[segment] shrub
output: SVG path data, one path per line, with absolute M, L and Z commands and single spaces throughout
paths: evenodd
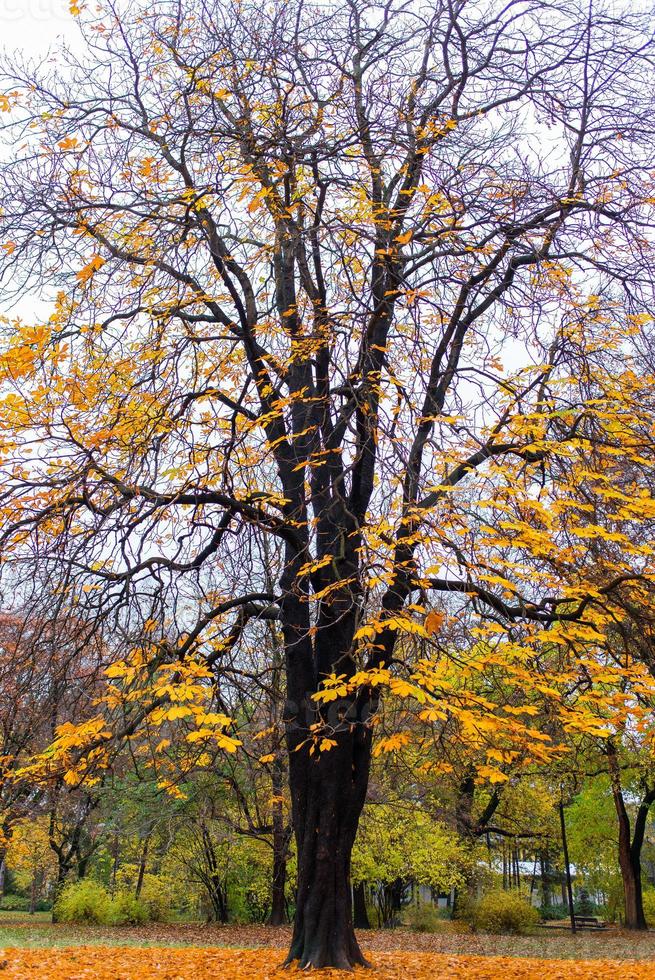
M 403 918 L 405 924 L 410 929 L 417 932 L 426 933 L 433 933 L 443 930 L 444 923 L 443 918 L 440 914 L 440 910 L 429 904 L 424 904 L 420 906 L 412 906 L 408 908 Z
M 106 915 L 106 923 L 112 925 L 140 925 L 148 921 L 149 917 L 147 908 L 144 903 L 137 899 L 131 893 L 118 891 L 108 904 Z
M 647 923 L 651 928 L 655 927 L 655 889 L 651 888 L 645 888 L 643 891 L 643 905 L 644 913 Z
M 90 879 L 82 879 L 65 886 L 55 901 L 53 911 L 57 919 L 62 922 L 85 923 L 104 923 L 108 921 L 110 899 L 105 887 Z
M 538 911 L 541 918 L 545 921 L 549 921 L 564 920 L 569 918 L 569 910 L 567 906 L 562 903 L 540 906 Z
M 4 894 L 0 900 L 0 910 L 5 911 L 19 911 L 21 912 L 29 910 L 30 902 L 28 897 L 15 894 Z
M 470 920 L 472 927 L 476 930 L 492 933 L 524 934 L 539 921 L 539 912 L 514 892 L 496 891 L 487 894 L 472 906 Z
M 175 896 L 172 888 L 166 879 L 153 874 L 145 874 L 143 881 L 139 900 L 146 909 L 149 921 L 160 922 L 167 922 L 172 919 L 175 902 Z

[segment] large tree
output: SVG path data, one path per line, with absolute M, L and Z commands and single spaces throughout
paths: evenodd
M 502 622 L 546 628 L 557 618 L 573 621 L 611 591 L 623 568 L 592 584 L 570 559 L 566 589 L 550 574 L 548 528 L 530 526 L 544 515 L 537 498 L 560 451 L 583 459 L 589 444 L 615 443 L 634 378 L 619 399 L 602 356 L 612 332 L 639 323 L 651 287 L 652 49 L 649 24 L 631 7 L 612 15 L 602 4 L 538 0 L 339 3 L 161 0 L 141 6 L 108 0 L 84 22 L 85 54 L 64 53 L 38 67 L 7 67 L 3 107 L 12 151 L 2 165 L 2 281 L 9 294 L 37 286 L 58 291 L 54 313 L 45 325 L 9 324 L 3 409 L 2 543 L 16 561 L 34 549 L 64 576 L 80 610 L 134 624 L 139 615 L 152 640 L 116 677 L 112 699 L 146 662 L 150 671 L 201 663 L 219 687 L 253 618 L 279 618 L 285 646 L 286 722 L 294 828 L 298 853 L 298 902 L 289 960 L 342 967 L 364 962 L 351 924 L 350 855 L 368 784 L 375 707 L 403 630 L 435 635 L 441 616 L 421 624 L 432 594 L 453 593 Z M 152 703 L 127 697 L 114 732 L 127 736 L 174 699 L 173 684 L 161 684 Z M 483 510 L 500 488 L 523 507 L 519 523 L 495 511 L 492 537 Z M 515 554 L 522 547 L 544 562 L 540 573 L 512 583 Z M 278 541 L 282 558 L 271 563 L 262 538 Z M 90 727 L 96 759 L 105 732 Z M 576 501 L 576 472 L 562 490 Z

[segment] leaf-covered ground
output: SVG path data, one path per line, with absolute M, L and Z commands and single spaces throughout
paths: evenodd
M 41 980 L 167 980 L 258 980 L 284 980 L 295 973 L 281 970 L 279 966 L 283 955 L 281 950 L 260 950 L 228 949 L 103 947 L 102 946 L 52 949 L 8 949 L 3 952 L 0 969 L 3 980 L 24 980 L 37 977 Z M 531 980 L 595 980 L 600 977 L 623 978 L 631 980 L 650 980 L 653 975 L 653 963 L 603 960 L 572 961 L 442 955 L 433 953 L 396 951 L 372 954 L 374 971 L 357 970 L 355 976 L 372 980 L 436 980 L 440 978 L 460 978 L 466 980 Z M 324 970 L 311 975 L 332 978 L 353 976 L 336 970 Z
M 615 929 L 598 932 L 583 932 L 575 937 L 564 931 L 538 930 L 535 935 L 523 937 L 470 934 L 457 929 L 454 923 L 444 922 L 441 931 L 435 934 L 416 933 L 403 929 L 359 932 L 362 947 L 373 952 L 427 952 L 450 955 L 522 957 L 540 959 L 576 959 L 651 960 L 655 977 L 655 932 L 637 934 Z M 76 926 L 50 923 L 46 913 L 31 917 L 23 913 L 0 913 L 0 948 L 13 947 L 49 948 L 83 946 L 128 947 L 215 947 L 284 949 L 290 938 L 290 929 L 276 929 L 264 926 L 222 926 L 199 924 L 150 925 L 137 928 L 123 927 Z

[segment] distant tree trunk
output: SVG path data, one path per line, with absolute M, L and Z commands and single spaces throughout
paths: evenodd
M 120 863 L 120 836 L 117 830 L 114 835 L 112 850 L 113 852 L 113 858 L 110 885 L 110 890 L 113 895 L 115 891 L 116 885 L 117 875 Z
M 539 851 L 539 857 L 541 881 L 541 889 L 542 905 L 548 907 L 552 905 L 552 897 L 550 859 L 548 853 L 543 851 Z
M 205 857 L 206 869 L 203 879 L 210 901 L 214 920 L 223 924 L 227 923 L 228 919 L 227 897 L 221 877 L 220 868 L 208 828 L 203 821 L 201 828 L 202 843 Z
M 139 899 L 143 885 L 144 877 L 147 864 L 148 853 L 151 834 L 148 834 L 144 840 L 143 846 L 140 859 L 137 880 L 135 890 L 135 898 Z
M 44 879 L 44 872 L 42 868 L 38 868 L 35 872 L 32 878 L 30 889 L 30 900 L 29 913 L 34 914 L 36 910 L 36 907 L 41 895 Z
M 287 922 L 285 890 L 286 884 L 288 852 L 291 836 L 291 828 L 287 826 L 284 815 L 282 796 L 285 775 L 283 762 L 280 758 L 274 762 L 272 776 L 274 801 L 272 809 L 273 839 L 273 867 L 271 889 L 271 910 L 268 922 L 272 926 L 280 926 Z
M 6 852 L 4 848 L 0 852 L 0 899 L 4 894 L 5 889 L 6 869 Z
M 371 929 L 366 902 L 366 888 L 364 883 L 361 882 L 353 887 L 353 909 L 354 925 L 355 929 Z
M 638 808 L 632 834 L 629 814 L 626 808 L 621 785 L 620 772 L 616 750 L 613 742 L 609 738 L 606 751 L 613 797 L 617 814 L 619 830 L 619 863 L 623 884 L 626 928 L 637 930 L 644 930 L 648 928 L 644 913 L 641 874 L 641 855 L 647 819 L 651 805 L 655 800 L 655 789 L 647 789 Z

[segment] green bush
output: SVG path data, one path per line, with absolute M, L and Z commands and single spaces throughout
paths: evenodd
M 569 909 L 565 904 L 561 903 L 550 905 L 542 905 L 538 910 L 541 919 L 545 921 L 557 921 L 564 920 L 569 918 Z
M 410 929 L 417 932 L 426 933 L 434 933 L 439 931 L 443 931 L 444 921 L 439 909 L 429 904 L 424 904 L 420 906 L 415 905 L 408 908 L 403 916 L 403 922 Z
M 645 888 L 643 891 L 643 905 L 644 913 L 647 923 L 651 928 L 655 928 L 655 889 L 651 888 Z
M 86 878 L 66 885 L 57 898 L 54 905 L 53 911 L 57 920 L 62 922 L 102 924 L 108 922 L 110 898 L 105 888 L 97 882 Z
M 496 891 L 485 895 L 471 907 L 470 920 L 472 926 L 475 930 L 492 933 L 524 934 L 539 921 L 538 911 L 525 900 L 514 892 Z
M 148 921 L 149 917 L 147 908 L 144 903 L 137 899 L 131 893 L 118 891 L 108 904 L 106 914 L 106 922 L 110 925 L 140 925 Z
M 56 918 L 61 922 L 116 925 L 139 925 L 148 921 L 149 917 L 148 909 L 144 902 L 139 901 L 129 892 L 119 891 L 112 898 L 103 886 L 91 879 L 84 879 L 66 885 L 55 902 L 54 911 Z
M 139 901 L 145 907 L 149 921 L 160 922 L 171 922 L 176 901 L 172 887 L 166 879 L 153 874 L 145 874 L 143 880 Z
M 5 911 L 28 911 L 30 904 L 29 898 L 25 896 L 14 894 L 4 894 L 0 900 L 0 910 Z

